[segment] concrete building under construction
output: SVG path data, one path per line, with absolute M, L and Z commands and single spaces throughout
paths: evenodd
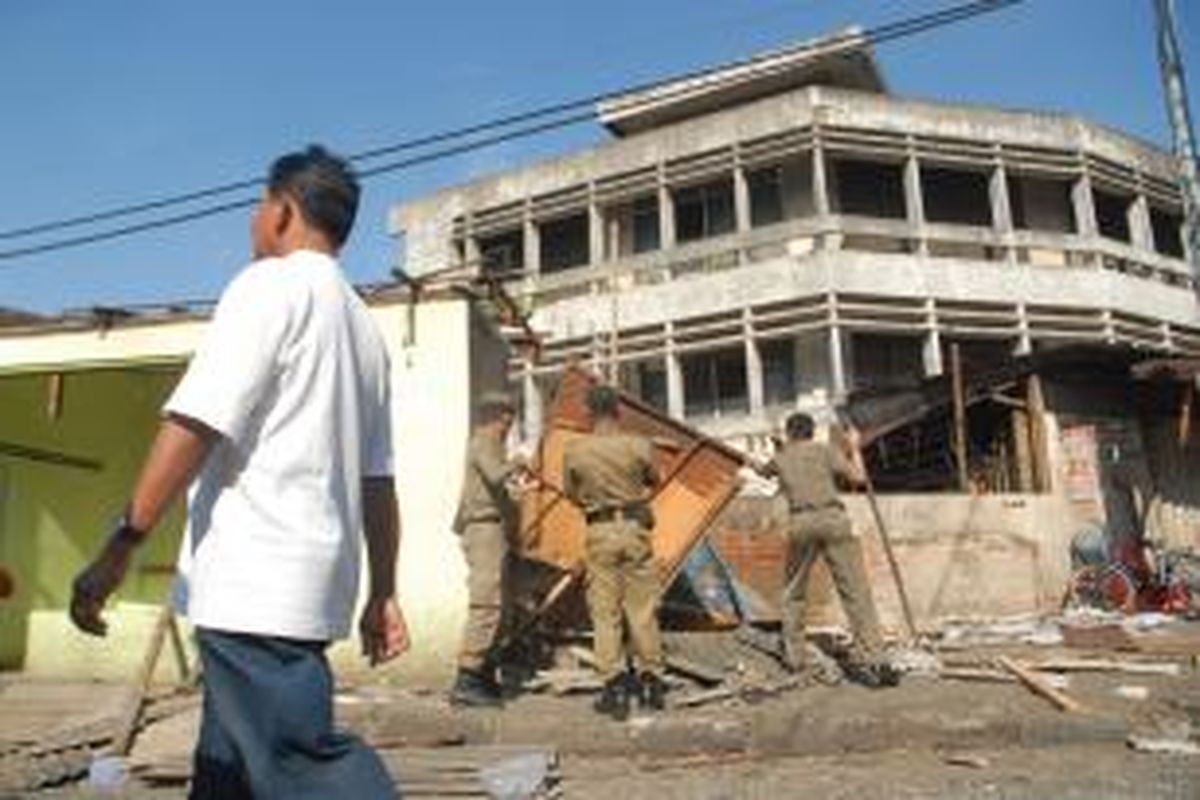
M 1062 592 L 1070 533 L 1086 522 L 1121 519 L 1194 544 L 1199 529 L 1196 492 L 1181 478 L 1197 456 L 1178 410 L 1192 391 L 1182 384 L 1137 384 L 1128 367 L 1143 357 L 1200 357 L 1200 308 L 1185 249 L 1181 198 L 1170 153 L 1119 131 L 1072 115 L 902 98 L 891 93 L 864 38 L 850 31 L 610 99 L 597 107 L 597 118 L 613 138 L 587 150 L 502 173 L 401 204 L 391 214 L 392 231 L 403 238 L 403 268 L 412 278 L 459 271 L 494 276 L 516 297 L 543 344 L 511 362 L 511 378 L 524 400 L 525 435 L 538 435 L 543 406 L 564 366 L 578 362 L 615 378 L 644 401 L 752 453 L 764 453 L 787 412 L 803 408 L 828 421 L 835 407 L 875 394 L 946 385 L 946 399 L 900 426 L 883 427 L 869 458 L 888 514 L 899 520 L 900 537 L 943 537 L 946 560 L 956 558 L 966 536 L 997 536 L 1035 575 L 1019 593 L 1006 586 L 979 603 L 996 612 L 1046 606 Z M 910 559 L 937 574 L 949 561 Z M 935 598 L 925 596 L 924 612 L 937 614 Z M 966 387 L 952 403 L 950 384 Z

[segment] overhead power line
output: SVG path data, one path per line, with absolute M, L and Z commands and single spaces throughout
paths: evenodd
M 495 118 L 490 120 L 369 149 L 347 156 L 356 164 L 451 142 L 458 144 L 378 165 L 365 164 L 356 169 L 360 177 L 369 178 L 593 120 L 593 108 L 599 103 L 681 82 L 679 95 L 694 91 L 686 82 L 711 74 L 711 66 L 677 75 Z M 725 68 L 753 66 L 813 50 L 827 50 L 853 42 L 878 45 L 931 31 L 1020 4 L 1026 0 L 975 0 L 856 32 L 778 50 L 728 63 Z M 0 232 L 0 240 L 21 238 L 84 226 L 165 209 L 264 185 L 264 178 L 253 178 L 81 215 Z M 0 251 L 0 261 L 87 245 L 186 223 L 255 205 L 257 198 L 242 198 L 154 219 L 91 233 Z M 670 100 L 675 92 L 657 95 L 657 100 Z M 775 68 L 785 70 L 788 64 Z

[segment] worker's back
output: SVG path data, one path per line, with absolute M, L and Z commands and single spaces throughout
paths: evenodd
M 564 454 L 564 478 L 568 496 L 587 511 L 620 506 L 647 499 L 655 481 L 652 456 L 652 445 L 647 438 L 619 432 L 599 432 L 583 436 L 569 443 Z
M 787 443 L 774 459 L 782 490 L 792 508 L 823 508 L 839 503 L 835 475 L 848 475 L 849 467 L 844 458 L 827 444 L 810 440 L 792 440 Z

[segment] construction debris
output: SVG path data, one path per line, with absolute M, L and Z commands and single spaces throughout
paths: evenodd
M 378 751 L 387 769 L 406 798 L 465 797 L 517 798 L 553 798 L 561 796 L 561 772 L 557 753 L 552 749 L 532 747 L 489 745 L 428 748 L 385 749 Z M 141 768 L 136 774 L 139 781 L 150 786 L 184 785 L 191 777 L 192 765 L 190 757 L 165 758 Z
M 996 660 L 1002 667 L 1014 675 L 1029 689 L 1050 701 L 1061 710 L 1076 713 L 1082 713 L 1086 710 L 1084 706 L 1053 686 L 1041 676 L 1006 656 L 1001 656 Z

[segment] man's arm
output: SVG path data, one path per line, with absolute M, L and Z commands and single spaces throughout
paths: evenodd
M 506 460 L 502 457 L 503 445 L 498 447 L 478 445 L 472 442 L 471 462 L 478 471 L 486 484 L 493 490 L 497 490 L 504 486 L 509 479 L 523 468 L 519 460 Z
M 73 584 L 70 614 L 75 625 L 85 632 L 100 636 L 106 633 L 107 625 L 100 615 L 106 601 L 119 586 L 127 572 L 133 551 L 152 530 L 172 503 L 188 485 L 203 463 L 219 435 L 202 424 L 182 416 L 171 415 L 163 421 L 141 471 L 123 521 L 113 533 L 94 561 L 78 575 Z
M 366 477 L 362 483 L 363 526 L 369 564 L 369 594 L 360 622 L 362 651 L 372 666 L 391 660 L 406 651 L 410 644 L 406 621 L 396 599 L 395 578 L 400 538 L 400 522 L 393 477 Z
M 862 486 L 866 483 L 866 470 L 862 455 L 861 444 L 861 436 L 857 429 L 851 426 L 846 428 L 840 446 L 831 441 L 829 451 L 832 457 L 833 468 L 836 473 L 853 486 L 857 487 Z

